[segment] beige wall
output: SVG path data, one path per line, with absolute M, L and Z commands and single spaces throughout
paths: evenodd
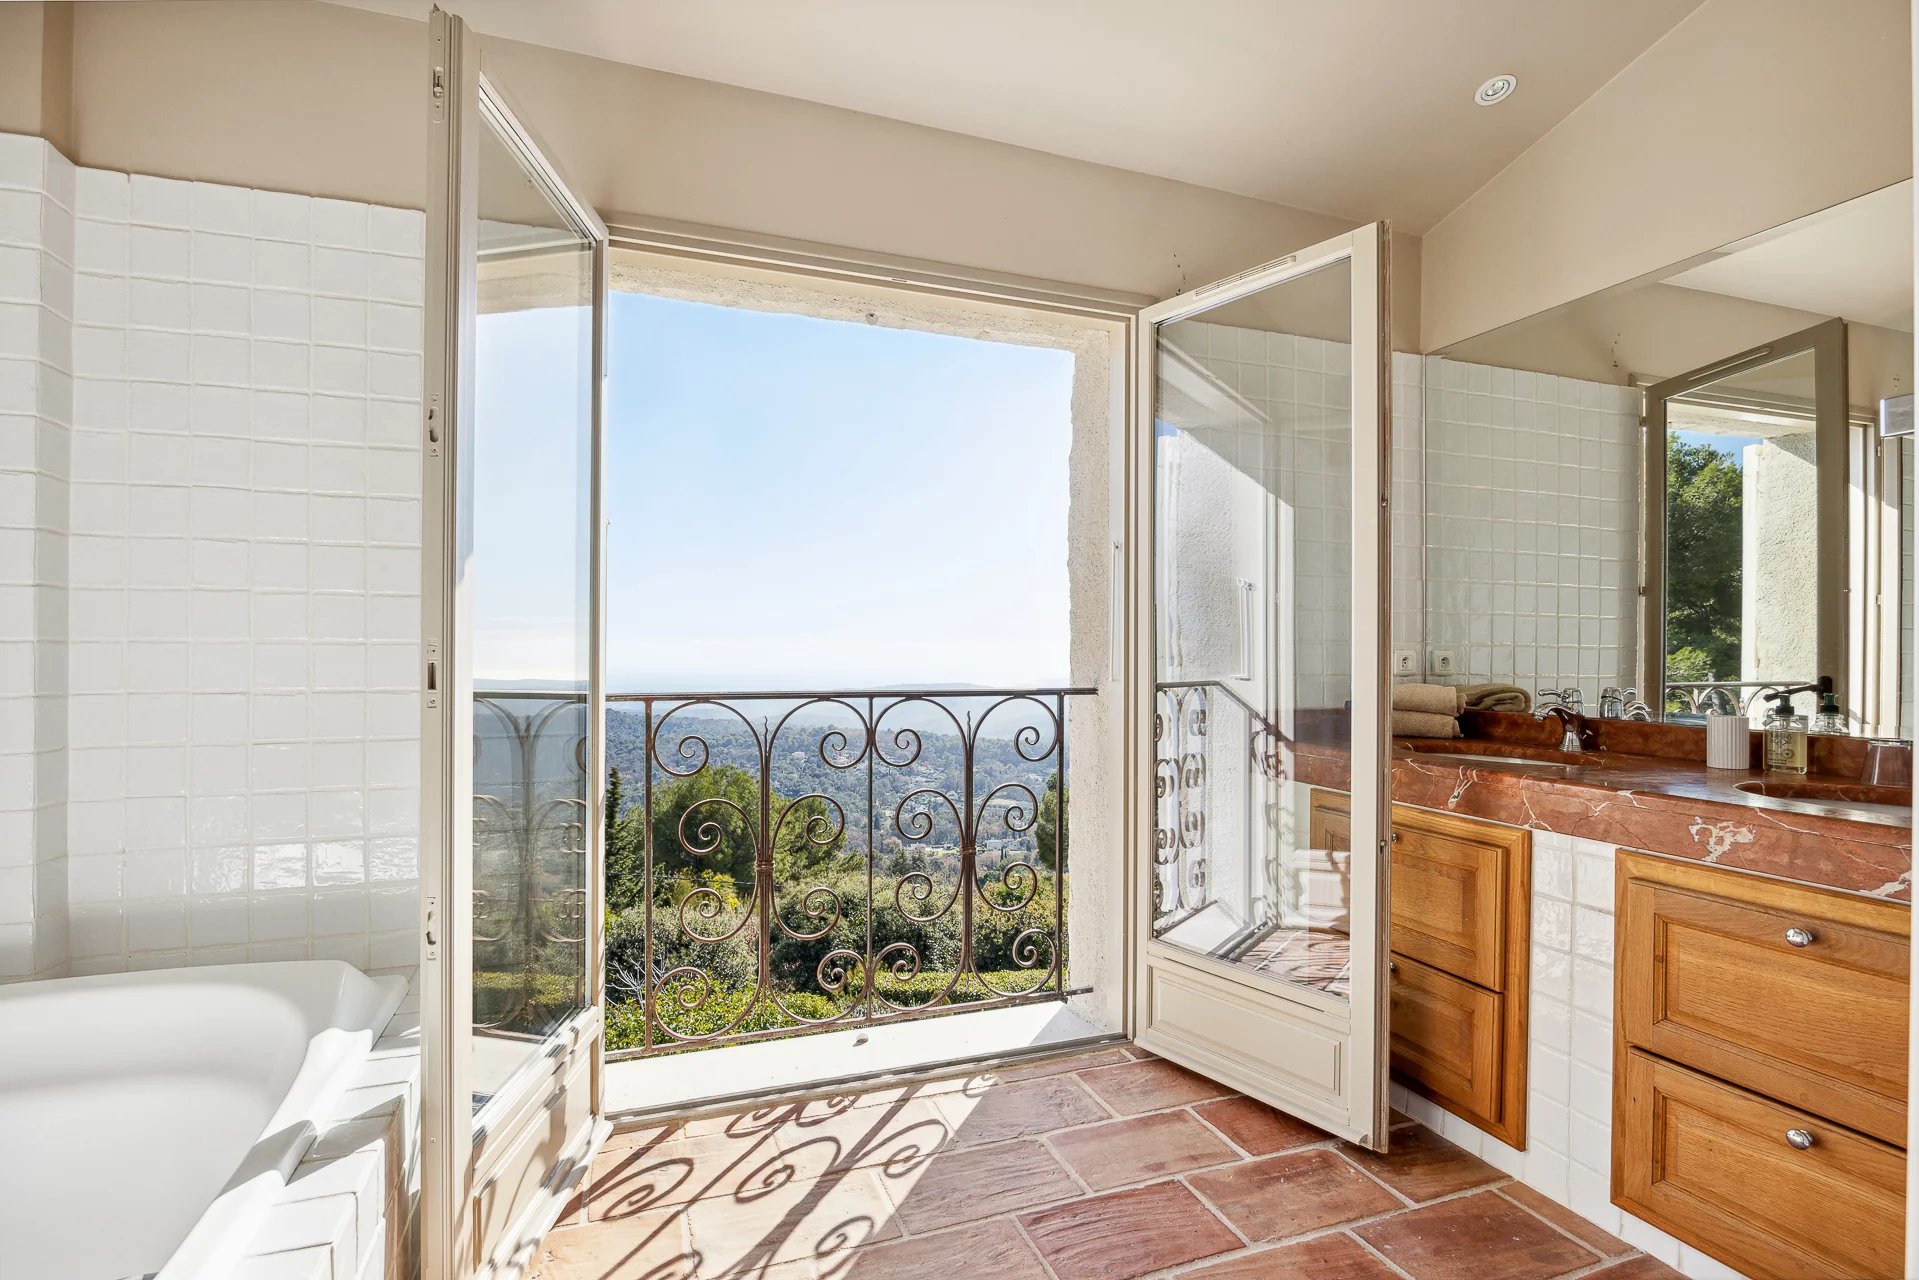
M 1709 0 L 1431 231 L 1424 239 L 1422 349 L 1436 349 L 1906 178 L 1913 172 L 1909 0 Z
M 73 146 L 71 72 L 73 5 L 69 3 L 0 3 L 0 131 L 40 135 L 69 155 Z
M 882 118 L 511 42 L 487 42 L 489 65 L 584 196 L 601 208 L 1160 297 L 1231 274 L 1349 228 L 1342 219 Z M 306 0 L 173 2 L 77 4 L 73 40 L 74 159 L 89 165 L 420 207 L 425 159 L 424 24 Z M 1419 243 L 1403 237 L 1396 244 L 1395 332 L 1402 347 L 1418 340 Z

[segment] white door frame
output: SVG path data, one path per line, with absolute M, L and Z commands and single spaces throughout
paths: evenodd
M 603 883 L 604 737 L 603 477 L 607 229 L 595 211 L 576 197 L 503 93 L 486 75 L 477 38 L 460 19 L 435 8 L 429 20 L 430 64 L 425 81 L 430 140 L 426 229 L 422 449 L 421 1138 L 420 1260 L 426 1280 L 518 1275 L 527 1261 L 521 1242 L 543 1237 L 607 1132 L 602 1105 L 604 933 L 599 891 Z M 465 571 L 473 550 L 473 431 L 477 293 L 479 140 L 490 127 L 594 246 L 589 525 L 591 536 L 588 714 L 587 931 L 588 1000 L 496 1094 L 479 1118 L 473 1112 L 468 1049 L 472 1035 L 473 741 L 471 586 Z M 531 1140 L 557 1116 L 567 1140 L 564 1151 Z M 513 1218 L 503 1225 L 489 1218 L 494 1209 Z
M 1136 334 L 1133 480 L 1134 618 L 1133 826 L 1138 833 L 1130 867 L 1133 1036 L 1144 1048 L 1362 1145 L 1384 1149 L 1388 1125 L 1387 845 L 1390 755 L 1387 648 L 1390 634 L 1390 335 L 1387 297 L 1389 234 L 1385 224 L 1371 224 L 1273 262 L 1143 309 Z M 1166 946 L 1152 937 L 1153 723 L 1156 710 L 1154 468 L 1158 328 L 1344 261 L 1351 269 L 1353 463 L 1351 504 L 1353 561 L 1351 846 L 1352 976 L 1349 1000 L 1254 978 L 1231 964 Z

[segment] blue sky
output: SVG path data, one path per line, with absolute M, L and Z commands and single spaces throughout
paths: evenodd
M 1747 446 L 1759 443 L 1760 437 L 1735 436 L 1723 433 L 1679 430 L 1673 434 L 1683 443 L 1693 445 L 1704 445 L 1720 453 L 1735 467 L 1743 470 L 1743 449 Z
M 1063 684 L 1069 671 L 1066 537 L 1072 360 L 1068 352 L 619 293 L 611 296 L 608 427 L 608 690 L 615 691 L 822 689 L 911 683 L 1001 685 Z M 489 539 L 484 514 L 564 492 L 563 466 L 527 447 L 485 446 L 511 433 L 534 437 L 570 403 L 558 383 L 571 377 L 569 312 L 543 311 L 481 317 L 482 440 L 475 486 L 482 510 L 475 630 L 505 637 L 555 632 L 551 643 L 496 644 L 500 666 L 536 679 L 563 662 L 568 646 L 558 638 L 572 595 L 551 568 L 562 547 L 534 516 L 503 521 Z M 509 345 L 541 355 L 532 363 L 504 358 Z

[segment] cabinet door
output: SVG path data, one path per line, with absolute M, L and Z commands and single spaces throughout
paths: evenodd
M 1140 324 L 1139 473 L 1153 484 L 1142 543 L 1152 548 L 1150 742 L 1156 822 L 1136 902 L 1135 1034 L 1142 1046 L 1358 1143 L 1383 1148 L 1386 1138 L 1385 825 L 1389 739 L 1385 731 L 1389 459 L 1385 228 L 1375 224 L 1143 311 Z M 1310 839 L 1309 800 L 1316 786 L 1347 797 L 1351 842 L 1339 849 Z
M 1392 950 L 1495 991 L 1505 986 L 1507 885 L 1514 870 L 1514 840 L 1481 823 L 1415 810 L 1395 811 L 1392 850 Z M 1522 842 L 1524 833 L 1512 832 Z
M 1905 1142 L 1910 908 L 1622 851 L 1619 860 L 1619 1028 L 1627 1042 L 1891 1142 Z
M 1392 960 L 1391 1039 L 1393 1068 L 1419 1091 L 1485 1128 L 1501 1119 L 1503 1099 L 1505 998 L 1402 955 Z
M 1802 1280 L 1900 1276 L 1903 1272 L 1905 1152 L 1838 1125 L 1633 1049 L 1623 1053 L 1615 1083 L 1613 1181 L 1616 1204 L 1757 1280 Z

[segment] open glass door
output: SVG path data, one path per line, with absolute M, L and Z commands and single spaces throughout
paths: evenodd
M 592 210 L 572 195 L 481 67 L 476 42 L 460 21 L 435 9 L 430 25 L 431 188 L 428 215 L 424 461 L 423 931 L 422 1266 L 428 1278 L 520 1273 L 605 1134 L 597 1098 L 602 1021 L 600 567 L 598 530 L 606 230 Z
M 1147 1049 L 1356 1142 L 1383 1150 L 1386 1139 L 1386 890 L 1388 551 L 1388 370 L 1385 227 L 1376 224 L 1142 311 L 1139 403 L 1150 430 L 1152 697 L 1154 839 L 1137 911 L 1136 1039 Z

